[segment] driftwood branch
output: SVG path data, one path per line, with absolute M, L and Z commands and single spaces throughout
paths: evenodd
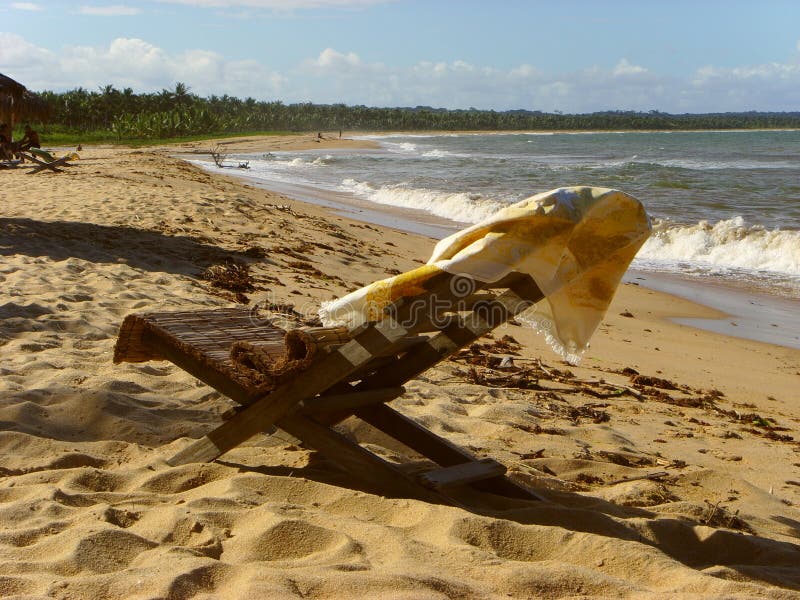
M 219 168 L 232 168 L 249 169 L 249 161 L 240 162 L 236 165 L 232 165 L 224 164 L 224 161 L 228 159 L 227 154 L 222 153 L 219 145 L 217 145 L 209 152 L 215 164 Z
M 670 474 L 665 471 L 661 471 L 657 472 L 651 473 L 643 475 L 628 477 L 607 482 L 606 485 L 614 485 L 627 482 L 641 480 L 645 479 L 652 480 L 660 479 L 661 478 L 666 477 Z

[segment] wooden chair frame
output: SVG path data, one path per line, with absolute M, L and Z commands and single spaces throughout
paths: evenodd
M 507 478 L 505 466 L 490 458 L 479 459 L 464 449 L 439 436 L 386 404 L 404 393 L 403 384 L 532 305 L 543 296 L 531 277 L 516 275 L 490 287 L 505 291 L 484 293 L 478 301 L 473 293 L 487 285 L 468 278 L 444 273 L 427 281 L 425 294 L 412 298 L 404 298 L 389 307 L 383 320 L 367 323 L 351 333 L 351 340 L 316 358 L 309 368 L 268 394 L 256 395 L 246 386 L 211 369 L 171 336 L 151 327 L 142 333 L 141 340 L 157 357 L 165 358 L 243 406 L 240 411 L 215 429 L 167 460 L 170 465 L 212 461 L 254 435 L 275 426 L 297 438 L 372 487 L 397 496 L 419 498 L 459 505 L 458 488 L 467 485 L 488 492 L 518 499 L 539 500 L 537 493 Z M 353 415 L 427 458 L 441 467 L 414 477 L 335 430 L 332 425 Z M 454 292 L 459 288 L 468 288 L 472 303 L 466 303 L 466 295 Z
M 71 157 L 65 156 L 49 162 L 40 159 L 33 155 L 33 154 L 20 152 L 20 155 L 37 165 L 27 172 L 27 174 L 35 174 L 48 169 L 58 173 L 63 172 L 63 169 L 58 168 L 64 166 L 70 166 L 68 163 Z

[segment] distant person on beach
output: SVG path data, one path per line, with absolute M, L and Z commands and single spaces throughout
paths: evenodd
M 32 148 L 41 148 L 40 140 L 37 132 L 28 125 L 26 125 L 24 129 L 25 134 L 18 144 L 18 147 L 20 151 L 28 150 Z

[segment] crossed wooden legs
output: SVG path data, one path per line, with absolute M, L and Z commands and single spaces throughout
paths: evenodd
M 453 316 L 447 326 L 410 347 L 404 341 L 420 324 L 401 325 L 401 318 L 411 314 L 412 307 L 402 307 L 398 314 L 364 327 L 353 339 L 316 362 L 298 378 L 246 406 L 231 419 L 168 460 L 171 465 L 211 461 L 252 436 L 274 424 L 327 456 L 358 477 L 386 492 L 458 504 L 446 491 L 455 486 L 470 484 L 480 489 L 516 498 L 540 499 L 536 494 L 505 477 L 505 467 L 491 459 L 479 459 L 384 404 L 403 393 L 401 385 L 531 305 L 531 300 L 542 296 L 530 278 L 518 280 L 501 294 L 474 306 L 466 316 Z M 441 466 L 438 470 L 427 473 L 417 480 L 409 477 L 394 464 L 386 461 L 331 428 L 332 424 L 351 415 L 358 417 Z M 392 349 L 397 350 L 395 359 L 373 371 L 354 385 L 346 383 L 347 377 L 373 362 L 376 355 L 391 354 Z M 210 382 L 233 399 L 242 401 L 243 397 L 229 381 Z M 196 369 L 184 359 L 164 353 L 166 357 L 193 373 Z M 440 292 L 450 281 L 446 279 L 435 287 Z
M 37 164 L 38 165 L 28 172 L 28 174 L 35 174 L 48 169 L 57 172 L 62 172 L 64 171 L 58 167 L 66 166 L 69 159 L 69 157 L 65 156 L 50 162 L 41 160 L 31 154 L 24 154 L 23 156 L 28 160 Z

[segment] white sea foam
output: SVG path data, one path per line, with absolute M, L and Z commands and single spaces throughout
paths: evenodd
M 469 155 L 457 155 L 451 152 L 444 150 L 437 149 L 433 149 L 422 153 L 422 156 L 426 158 L 439 158 L 459 156 L 471 156 Z
M 508 204 L 499 201 L 465 193 L 450 193 L 417 188 L 412 188 L 402 185 L 376 187 L 368 183 L 347 179 L 342 182 L 341 189 L 369 201 L 381 204 L 420 210 L 461 223 L 476 223 L 493 214 Z
M 641 164 L 695 170 L 711 171 L 716 170 L 742 170 L 765 169 L 787 169 L 796 168 L 798 164 L 787 161 L 773 160 L 768 162 L 764 161 L 742 160 L 703 160 L 680 158 L 682 159 L 661 159 L 648 162 L 642 162 Z
M 410 154 L 418 153 L 418 149 L 416 144 L 409 142 L 396 143 L 392 142 L 387 142 L 383 145 L 388 151 L 393 153 Z
M 701 267 L 712 271 L 743 270 L 800 277 L 800 231 L 792 230 L 771 229 L 747 224 L 741 216 L 711 224 L 703 220 L 695 225 L 681 226 L 675 225 L 666 220 L 655 222 L 653 233 L 637 256 L 637 261 L 654 266 L 660 265 L 671 266 L 684 265 Z

